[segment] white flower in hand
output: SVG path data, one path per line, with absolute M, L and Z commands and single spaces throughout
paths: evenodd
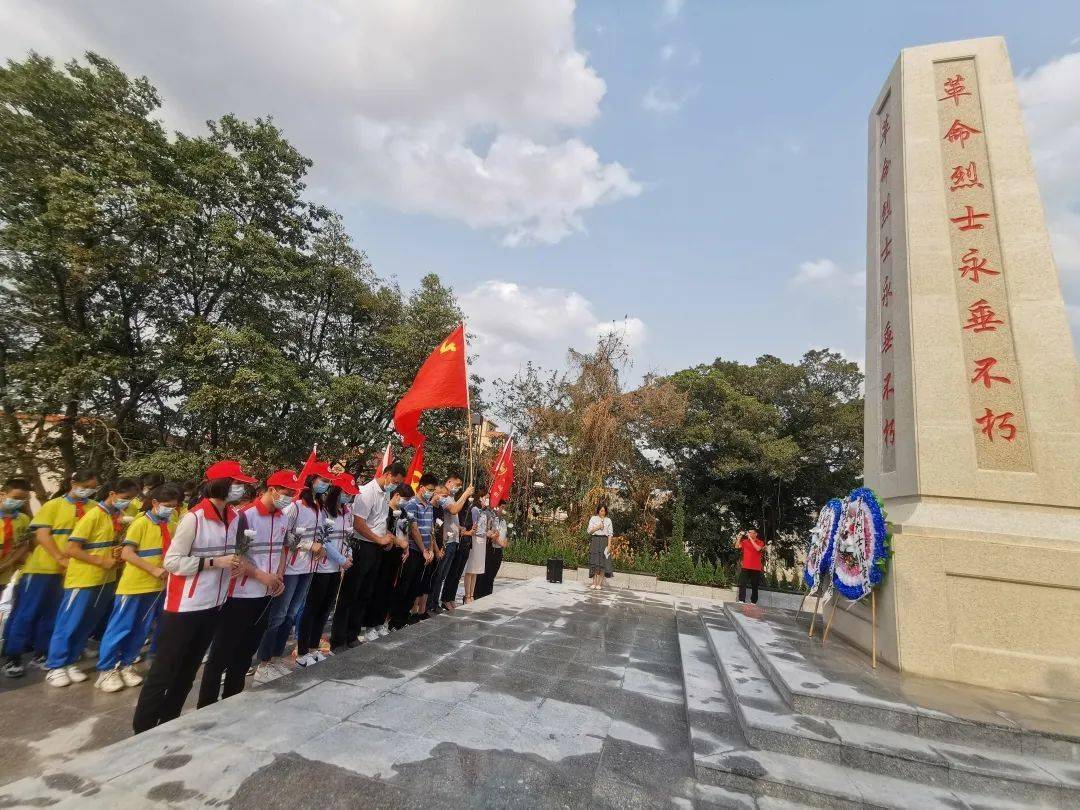
M 123 525 L 128 525 L 133 522 L 134 518 L 129 515 L 125 515 L 120 518 L 120 523 Z
M 249 538 L 254 539 L 257 533 L 255 529 L 247 529 L 244 531 L 244 535 Z

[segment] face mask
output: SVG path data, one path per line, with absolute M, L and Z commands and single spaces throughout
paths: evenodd
M 330 488 L 330 482 L 320 479 L 314 483 L 312 488 L 314 493 L 318 495 L 324 494 Z
M 86 500 L 94 494 L 95 490 L 92 488 L 78 487 L 74 487 L 71 492 L 72 497 L 77 500 Z
M 433 496 L 433 492 L 428 490 L 424 490 L 422 494 L 423 501 L 430 502 Z
M 19 510 L 26 501 L 20 499 L 6 498 L 3 503 L 3 511 L 13 512 Z
M 174 507 L 159 505 L 154 511 L 155 516 L 162 520 L 166 520 L 174 513 Z
M 288 507 L 292 500 L 290 496 L 286 495 L 275 497 L 274 502 L 275 508 L 280 511 Z
M 131 499 L 117 499 L 113 501 L 113 507 L 118 511 L 123 511 L 127 509 L 131 502 Z
M 384 489 L 385 493 L 390 494 L 394 492 L 397 489 L 398 485 L 397 483 L 388 483 Z
M 339 503 L 342 505 L 350 505 L 353 501 L 353 496 L 343 493 L 339 497 Z
M 230 486 L 226 500 L 233 503 L 241 501 L 245 494 L 245 488 L 243 484 L 233 483 Z

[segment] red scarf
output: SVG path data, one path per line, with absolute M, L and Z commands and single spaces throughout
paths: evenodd
M 3 551 L 0 555 L 0 557 L 6 557 L 13 551 L 14 545 L 14 529 L 13 520 L 11 516 L 5 513 L 3 516 Z

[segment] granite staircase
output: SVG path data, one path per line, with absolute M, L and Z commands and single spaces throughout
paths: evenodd
M 825 807 L 1080 807 L 1080 705 L 1066 701 L 1048 701 L 904 675 L 882 666 L 872 671 L 866 656 L 833 635 L 826 646 L 807 638 L 805 622 L 796 625 L 793 611 L 730 603 L 721 607 L 698 609 L 680 607 L 677 614 L 690 740 L 698 783 L 801 805 Z

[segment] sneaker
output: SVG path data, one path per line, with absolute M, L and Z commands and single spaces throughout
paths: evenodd
M 67 672 L 67 668 L 56 668 L 58 669 L 49 670 L 46 676 L 46 681 L 50 686 L 59 687 L 65 687 L 71 684 L 71 680 Z
M 89 677 L 75 665 L 69 665 L 66 670 L 69 680 L 74 683 L 78 683 L 86 681 Z
M 100 672 L 95 683 L 95 687 L 105 692 L 110 693 L 121 691 L 125 686 L 125 682 L 119 670 L 115 668 Z
M 120 674 L 125 686 L 130 687 L 136 687 L 141 685 L 145 678 L 136 670 L 134 665 L 130 665 L 121 669 Z
M 317 664 L 319 659 L 315 658 L 314 654 L 310 653 L 297 657 L 296 664 L 299 667 L 304 668 Z
M 47 669 L 46 664 L 46 655 L 38 655 L 33 657 L 29 663 L 29 667 L 44 671 Z
M 18 658 L 12 657 L 3 665 L 2 671 L 4 676 L 10 678 L 17 678 L 22 677 L 25 673 L 25 669 L 21 662 Z
M 270 662 L 270 666 L 274 667 L 282 675 L 287 675 L 292 673 L 294 669 L 287 661 L 286 659 L 277 659 Z
M 372 628 L 364 634 L 363 639 L 366 642 L 372 642 L 378 640 L 380 637 L 378 630 L 376 628 Z
M 264 684 L 275 680 L 283 674 L 269 663 L 261 663 L 255 668 L 254 679 L 255 684 Z
M 390 634 L 390 631 L 387 624 L 384 624 L 375 629 L 380 637 L 384 637 Z
M 253 676 L 256 672 L 257 667 L 253 663 L 248 669 L 246 673 L 247 677 Z

